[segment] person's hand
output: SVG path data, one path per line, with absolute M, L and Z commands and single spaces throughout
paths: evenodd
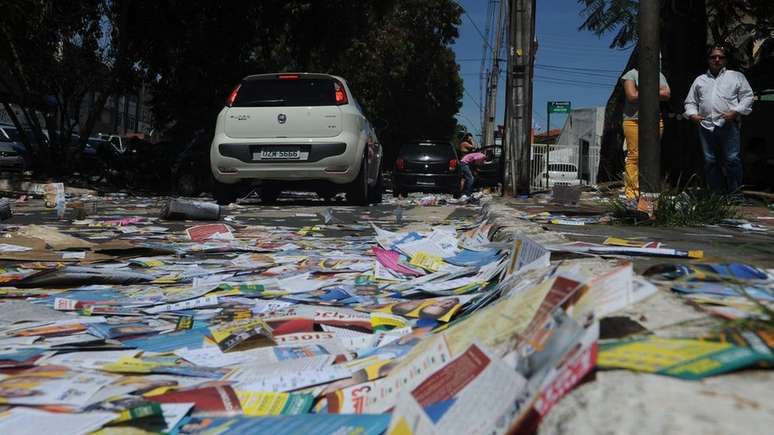
M 703 116 L 696 114 L 698 115 L 692 115 L 688 118 L 697 125 L 700 125 L 701 123 L 705 118 Z
M 728 112 L 723 112 L 722 115 L 723 119 L 724 119 L 728 122 L 733 122 L 737 119 L 738 115 L 738 113 L 734 111 L 730 111 Z

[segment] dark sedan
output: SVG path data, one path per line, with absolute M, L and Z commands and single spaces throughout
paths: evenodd
M 457 198 L 461 193 L 461 171 L 458 157 L 454 147 L 448 141 L 430 140 L 421 140 L 402 144 L 395 163 L 395 169 L 393 175 L 393 195 L 397 196 L 411 192 L 440 192 L 453 194 Z
M 0 124 L 0 171 L 18 171 L 23 172 L 29 168 L 31 161 L 31 156 L 24 144 L 22 143 L 20 135 L 17 129 L 13 126 L 5 124 Z

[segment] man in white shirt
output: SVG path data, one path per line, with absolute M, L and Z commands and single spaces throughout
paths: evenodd
M 685 101 L 685 115 L 699 126 L 699 135 L 703 150 L 705 178 L 709 188 L 715 192 L 736 193 L 742 184 L 742 165 L 740 155 L 740 116 L 751 114 L 754 94 L 743 73 L 726 69 L 727 59 L 727 48 L 716 46 L 711 49 L 708 56 L 709 71 L 696 78 Z M 723 183 L 723 171 L 726 176 L 726 184 Z

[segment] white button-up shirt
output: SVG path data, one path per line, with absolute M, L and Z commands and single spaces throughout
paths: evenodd
M 716 77 L 708 72 L 696 78 L 692 85 L 685 101 L 685 116 L 699 115 L 705 118 L 701 123 L 702 128 L 712 131 L 716 127 L 722 127 L 726 122 L 722 115 L 725 112 L 734 111 L 742 115 L 749 115 L 752 111 L 752 107 L 754 94 L 746 78 L 742 73 L 723 68 Z

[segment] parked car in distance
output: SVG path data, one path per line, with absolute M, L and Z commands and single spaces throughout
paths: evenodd
M 393 172 L 393 195 L 397 196 L 411 192 L 439 192 L 450 193 L 456 198 L 461 195 L 461 170 L 457 153 L 454 146 L 450 142 L 441 140 L 418 140 L 406 143 L 401 146 L 395 164 L 395 168 Z
M 97 157 L 101 150 L 108 147 L 109 143 L 105 140 L 101 138 L 95 137 L 90 137 L 87 141 L 82 150 L 82 154 L 86 157 Z
M 479 170 L 476 180 L 476 186 L 480 188 L 485 187 L 496 187 L 502 183 L 503 155 L 503 147 L 499 145 L 488 145 L 480 148 L 478 151 L 486 155 L 486 159 L 483 165 Z
M 382 188 L 382 147 L 371 124 L 344 79 L 334 75 L 309 73 L 273 73 L 247 76 L 232 91 L 217 119 L 210 151 L 211 170 L 216 182 L 213 188 L 214 197 L 221 204 L 235 201 L 242 186 L 258 184 L 262 200 L 272 202 L 285 190 L 311 191 L 328 198 L 345 191 L 351 203 L 363 205 L 380 201 Z
M 31 161 L 31 157 L 29 152 L 22 142 L 17 128 L 11 125 L 5 124 L 0 124 L 0 170 L 23 172 L 29 168 Z
M 546 179 L 546 171 L 542 171 L 533 181 L 536 186 L 550 188 L 556 185 L 563 186 L 574 186 L 581 185 L 582 181 L 579 177 L 578 167 L 574 164 L 568 163 L 549 163 L 548 168 L 548 179 Z

